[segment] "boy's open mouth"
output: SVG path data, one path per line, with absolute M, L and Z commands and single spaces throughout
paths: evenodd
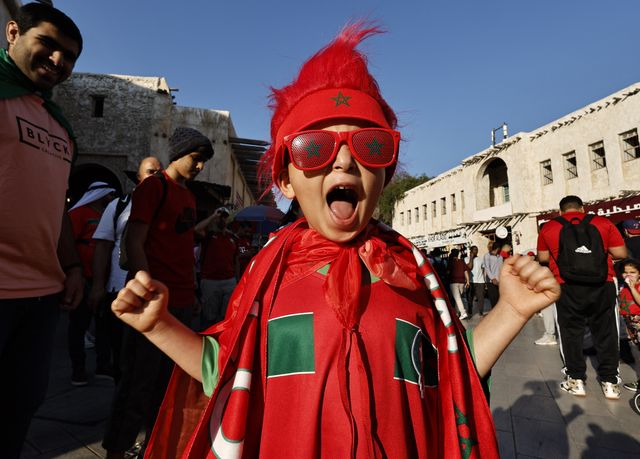
M 339 219 L 346 220 L 353 216 L 358 200 L 358 194 L 354 188 L 346 186 L 337 186 L 328 192 L 326 199 L 329 206 L 333 214 Z

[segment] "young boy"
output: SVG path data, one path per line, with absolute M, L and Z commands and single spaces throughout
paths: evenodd
M 170 298 L 167 313 L 180 323 L 190 323 L 195 302 L 195 283 L 193 250 L 196 219 L 196 198 L 187 186 L 187 182 L 193 180 L 203 169 L 206 162 L 214 156 L 213 146 L 209 138 L 197 130 L 189 127 L 177 127 L 169 139 L 169 165 L 167 169 L 144 180 L 133 190 L 131 209 L 125 239 L 130 274 L 140 271 L 148 272 L 168 287 Z M 125 326 L 122 339 L 121 378 L 116 388 L 111 413 L 106 426 L 103 443 L 108 459 L 123 459 L 130 448 L 135 444 L 138 433 L 142 427 L 150 437 L 154 423 L 171 375 L 173 364 L 166 356 L 135 330 Z
M 481 382 L 504 349 L 534 313 L 558 298 L 559 288 L 550 272 L 527 257 L 514 256 L 505 261 L 500 280 L 501 301 L 476 329 L 470 342 L 475 344 L 475 367 L 460 325 L 428 263 L 406 239 L 370 218 L 382 191 L 396 167 L 399 139 L 395 115 L 382 97 L 356 45 L 379 30 L 356 25 L 346 28 L 333 42 L 306 62 L 294 83 L 273 93 L 272 146 L 263 159 L 272 179 L 286 197 L 297 200 L 305 216 L 276 233 L 250 266 L 233 295 L 225 320 L 206 331 L 204 338 L 191 332 L 166 313 L 167 289 L 142 271 L 119 294 L 112 307 L 116 315 L 140 331 L 182 367 L 174 373 L 147 457 L 498 457 L 494 427 Z

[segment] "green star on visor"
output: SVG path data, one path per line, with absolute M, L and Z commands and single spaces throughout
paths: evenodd
M 334 100 L 336 104 L 335 106 L 343 105 L 350 106 L 348 100 L 353 96 L 346 96 L 341 93 L 341 91 L 339 91 L 337 96 L 336 97 L 332 97 L 331 100 Z
M 307 150 L 308 156 L 306 157 L 311 158 L 312 156 L 316 156 L 319 157 L 320 155 L 320 147 L 322 146 L 316 143 L 312 140 L 307 147 L 304 148 L 306 152 Z
M 365 145 L 369 148 L 369 154 L 371 155 L 378 154 L 376 155 L 381 155 L 381 150 L 385 143 L 381 143 L 376 140 L 375 138 L 369 143 Z

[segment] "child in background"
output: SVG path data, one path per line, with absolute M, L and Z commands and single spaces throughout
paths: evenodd
M 625 322 L 628 334 L 631 341 L 640 349 L 640 261 L 633 259 L 627 259 L 620 262 L 624 283 L 619 293 L 620 312 Z M 622 384 L 626 389 L 638 392 L 638 381 Z
M 296 79 L 287 87 L 272 90 L 272 144 L 263 159 L 263 169 L 286 198 L 297 200 L 304 216 L 277 232 L 253 261 L 233 294 L 225 320 L 198 336 L 166 313 L 167 289 L 144 272 L 138 272 L 111 306 L 116 315 L 142 333 L 178 363 L 146 457 L 301 457 L 495 458 L 499 455 L 491 414 L 482 382 L 502 352 L 534 313 L 556 300 L 561 290 L 550 271 L 528 257 L 512 256 L 505 261 L 500 277 L 500 301 L 468 337 L 427 261 L 405 238 L 371 218 L 377 203 L 396 166 L 400 136 L 395 115 L 380 93 L 376 80 L 369 74 L 365 58 L 355 47 L 365 38 L 381 31 L 353 24 L 305 63 Z

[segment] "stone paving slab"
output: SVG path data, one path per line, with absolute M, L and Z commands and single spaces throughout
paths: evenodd
M 621 400 L 613 401 L 605 399 L 597 382 L 595 368 L 598 360 L 594 357 L 587 358 L 587 397 L 575 397 L 560 390 L 559 385 L 563 378 L 560 372 L 562 365 L 558 346 L 536 346 L 533 342 L 542 335 L 544 329 L 541 318 L 534 317 L 512 344 L 495 366 L 492 373 L 493 380 L 491 405 L 503 457 L 564 458 L 612 458 L 640 457 L 640 416 L 631 409 L 630 403 L 633 393 L 622 388 Z M 620 368 L 621 377 L 626 381 L 636 380 L 637 376 L 633 368 L 624 364 Z M 640 363 L 640 355 L 635 348 L 634 353 Z M 473 318 L 471 326 L 477 325 L 478 319 Z

